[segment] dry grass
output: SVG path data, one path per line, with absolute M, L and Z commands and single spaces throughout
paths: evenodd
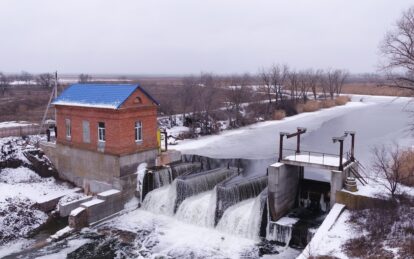
M 319 101 L 311 100 L 303 104 L 298 104 L 297 107 L 297 111 L 298 113 L 307 112 L 312 112 L 316 111 L 320 109 L 320 103 Z
M 378 86 L 377 84 L 373 83 L 349 83 L 344 85 L 342 89 L 342 93 L 349 94 L 375 95 L 394 96 L 413 96 L 414 92 L 414 91 L 407 90 L 386 86 Z
M 414 202 L 410 196 L 400 196 L 390 200 L 384 200 L 382 206 L 371 209 L 352 211 L 348 223 L 353 225 L 353 229 L 365 234 L 358 237 L 353 238 L 349 240 L 342 246 L 343 250 L 349 257 L 356 258 L 367 258 L 371 259 L 394 258 L 397 256 L 391 252 L 389 248 L 396 250 L 400 258 L 413 258 L 414 244 L 414 221 L 412 217 L 412 209 Z
M 274 111 L 272 118 L 274 120 L 281 120 L 286 117 L 286 112 L 283 110 L 278 110 Z
M 351 101 L 350 97 L 348 96 L 339 96 L 335 98 L 335 103 L 337 106 L 344 105 L 348 102 Z
M 407 150 L 403 152 L 402 152 L 399 158 L 400 161 L 402 165 L 402 167 L 401 171 L 403 175 L 403 179 L 401 183 L 405 185 L 412 186 L 414 186 L 414 151 L 412 150 Z
M 335 100 L 332 100 L 329 99 L 321 101 L 321 108 L 330 108 L 335 106 L 336 104 L 335 105 Z

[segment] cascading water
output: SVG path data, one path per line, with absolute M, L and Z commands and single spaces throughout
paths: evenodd
M 165 185 L 148 193 L 143 202 L 142 208 L 151 212 L 175 217 L 176 219 L 199 226 L 214 228 L 216 221 L 216 217 L 218 194 L 218 190 L 216 185 L 232 177 L 236 176 L 236 170 L 232 168 L 220 168 L 196 174 L 178 176 L 170 185 Z M 222 231 L 247 238 L 258 239 L 261 226 L 262 216 L 267 197 L 267 191 L 262 191 L 265 186 L 265 178 L 260 178 L 250 182 L 246 181 L 232 182 L 229 187 L 222 190 L 222 194 L 229 193 L 229 198 L 226 204 L 226 209 L 221 219 L 218 223 L 216 229 Z M 165 182 L 168 178 L 159 177 L 160 182 Z
M 211 191 L 203 192 L 194 196 L 188 198 L 183 201 L 179 207 L 175 216 L 177 219 L 193 224 L 206 227 L 214 227 L 214 222 L 216 207 L 216 202 L 217 198 L 216 193 L 216 188 Z
M 218 204 L 217 213 L 217 219 L 219 220 L 222 216 L 225 210 L 231 206 L 239 202 L 250 198 L 257 197 L 267 186 L 267 176 L 264 176 L 251 179 L 243 179 L 236 181 L 230 179 L 224 182 L 217 187 Z
M 174 206 L 177 195 L 177 188 L 176 181 L 172 181 L 174 182 L 170 185 L 164 186 L 160 188 L 154 190 L 148 193 L 143 201 L 142 208 L 149 211 L 157 214 L 172 215 L 174 214 Z
M 229 207 L 224 213 L 217 225 L 216 229 L 232 234 L 242 236 L 248 238 L 255 239 L 259 238 L 260 227 L 262 219 L 262 215 L 264 207 L 266 203 L 263 195 L 260 195 L 255 198 L 251 198 L 235 204 L 235 205 Z
M 326 212 L 328 207 L 327 203 L 326 203 L 324 198 L 324 194 L 321 194 L 320 203 L 320 207 L 323 212 Z
M 201 170 L 201 163 L 199 162 L 195 162 L 191 163 L 182 163 L 174 165 L 171 165 L 172 173 L 172 178 L 174 179 L 182 175 L 186 175 L 194 173 L 199 173 Z
M 235 171 L 232 169 L 221 168 L 203 172 L 198 174 L 194 174 L 182 177 L 179 177 L 176 179 L 177 183 L 177 197 L 176 201 L 175 210 L 176 211 L 180 205 L 185 199 L 189 197 L 212 189 L 219 183 L 227 178 L 235 175 Z
M 171 183 L 173 179 L 172 175 L 172 171 L 170 167 L 165 167 L 161 169 L 154 172 L 153 171 L 154 177 L 153 176 L 154 184 L 154 188 L 159 188 L 163 186 L 167 185 Z
M 267 236 L 266 238 L 269 240 L 273 240 L 286 245 L 284 246 L 288 246 L 292 237 L 293 224 L 294 225 L 300 219 L 294 218 L 284 217 L 275 222 L 269 222 L 269 226 Z

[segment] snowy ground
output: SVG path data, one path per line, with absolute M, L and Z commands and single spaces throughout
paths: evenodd
M 8 121 L 4 122 L 0 122 L 0 128 L 4 128 L 19 127 L 23 126 L 34 125 L 34 124 L 29 122 L 23 121 Z
M 342 249 L 342 245 L 351 238 L 356 237 L 362 234 L 357 232 L 348 222 L 350 215 L 350 211 L 344 211 L 336 221 L 334 225 L 327 231 L 315 245 L 310 245 L 304 253 L 305 256 L 311 256 L 324 255 L 335 256 L 338 258 L 348 259 L 349 257 L 345 255 Z
M 74 192 L 79 190 L 66 183 L 60 182 L 52 177 L 42 177 L 31 169 L 31 162 L 25 157 L 24 153 L 28 151 L 32 152 L 37 150 L 34 143 L 42 137 L 36 136 L 32 136 L 25 140 L 17 137 L 1 138 L 0 141 L 0 232 L 0 257 L 19 250 L 29 245 L 34 241 L 29 238 L 37 228 L 45 223 L 49 217 L 49 215 L 32 207 L 35 203 L 44 201 L 61 196 L 66 196 L 66 198 L 80 195 Z M 48 161 L 44 156 L 42 161 Z

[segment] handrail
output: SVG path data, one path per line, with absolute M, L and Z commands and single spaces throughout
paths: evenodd
M 298 155 L 307 155 L 308 157 L 308 163 L 311 163 L 311 155 L 316 155 L 322 159 L 322 161 L 317 163 L 322 165 L 335 166 L 330 163 L 325 163 L 326 161 L 325 156 L 328 157 L 334 157 L 339 159 L 340 157 L 339 155 L 327 153 L 310 151 L 302 151 L 299 153 L 296 152 L 296 150 L 290 149 L 283 149 L 283 150 L 292 152 L 290 155 L 288 152 L 287 156 L 292 155 L 294 156 L 294 159 L 291 161 L 298 161 L 297 156 Z M 338 160 L 338 167 L 340 166 Z M 301 162 L 306 162 L 302 160 L 301 160 Z
M 339 155 L 335 154 L 321 152 L 313 151 L 309 151 L 303 150 L 305 151 L 300 150 L 302 151 L 298 154 L 307 153 L 317 154 L 326 155 L 337 157 L 339 157 Z M 286 151 L 284 150 L 288 151 L 292 151 L 296 153 L 296 150 L 295 149 L 291 149 L 285 148 L 282 150 Z

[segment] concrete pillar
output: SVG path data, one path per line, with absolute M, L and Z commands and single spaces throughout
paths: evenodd
M 300 176 L 300 166 L 292 166 L 286 165 L 282 163 L 276 163 L 268 166 L 268 191 L 269 213 L 272 221 L 275 221 L 286 214 L 295 205 L 295 201 L 297 193 Z
M 331 180 L 330 184 L 331 184 L 330 203 L 330 207 L 332 208 L 336 201 L 336 192 L 341 190 L 343 188 L 344 182 L 344 172 L 335 170 L 332 170 L 331 173 Z

